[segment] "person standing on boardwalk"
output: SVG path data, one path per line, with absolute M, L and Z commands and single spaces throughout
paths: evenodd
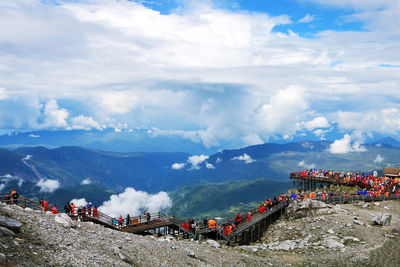
M 251 214 L 252 213 L 248 212 L 247 220 L 250 221 L 251 221 Z
M 147 223 L 149 223 L 151 219 L 151 215 L 150 212 L 147 212 L 146 219 Z

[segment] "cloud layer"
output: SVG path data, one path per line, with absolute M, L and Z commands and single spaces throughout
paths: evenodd
M 162 14 L 137 2 L 122 0 L 60 1 L 57 5 L 44 1 L 4 0 L 0 4 L 0 129 L 102 129 L 126 124 L 131 128 L 160 129 L 159 134 L 178 135 L 209 147 L 218 145 L 223 141 L 231 141 L 237 145 L 259 144 L 272 138 L 287 139 L 310 132 L 322 140 L 330 130 L 348 134 L 359 141 L 376 133 L 389 134 L 398 137 L 400 130 L 398 93 L 400 69 L 399 32 L 400 1 L 391 0 L 371 1 L 336 1 L 307 0 L 307 2 L 329 8 L 351 10 L 341 20 L 362 24 L 361 30 L 345 30 L 332 22 L 332 28 L 312 34 L 311 38 L 303 37 L 310 34 L 294 32 L 294 25 L 300 23 L 311 24 L 318 20 L 318 14 L 308 12 L 297 21 L 284 14 L 277 16 L 264 13 L 217 8 L 212 4 L 186 4 L 168 14 Z M 281 24 L 288 28 L 287 32 L 276 31 Z

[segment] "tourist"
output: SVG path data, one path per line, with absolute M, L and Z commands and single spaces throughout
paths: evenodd
M 98 211 L 97 206 L 94 206 L 93 212 L 93 216 L 96 218 L 98 218 Z
M 57 209 L 56 205 L 54 205 L 51 212 L 54 214 L 57 214 Z
M 242 223 L 241 222 L 242 217 L 240 213 L 237 213 L 236 218 L 236 223 L 238 224 Z
M 247 220 L 250 221 L 251 221 L 251 212 L 248 212 Z

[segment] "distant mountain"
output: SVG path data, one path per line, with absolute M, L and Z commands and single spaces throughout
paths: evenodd
M 253 179 L 263 177 L 278 180 L 287 180 L 290 172 L 298 169 L 315 168 L 339 170 L 356 170 L 363 171 L 380 170 L 387 166 L 400 166 L 400 149 L 389 145 L 364 145 L 366 152 L 351 152 L 344 154 L 332 154 L 328 150 L 331 143 L 324 141 L 314 141 L 312 142 L 296 142 L 284 144 L 276 144 L 272 143 L 252 146 L 231 150 L 224 150 L 209 156 L 176 152 L 172 153 L 162 152 L 155 153 L 145 152 L 128 153 L 108 152 L 87 149 L 80 147 L 63 147 L 52 149 L 41 147 L 28 147 L 11 150 L 0 149 L 0 176 L 7 174 L 31 181 L 36 182 L 40 179 L 56 179 L 63 185 L 80 185 L 83 180 L 88 179 L 114 191 L 119 192 L 130 186 L 150 193 L 162 191 L 172 191 L 184 186 L 206 183 L 217 183 L 235 180 Z
M 289 181 L 281 182 L 263 178 L 256 178 L 258 179 L 230 181 L 222 183 L 208 183 L 203 185 L 193 186 L 186 186 L 169 193 L 173 201 L 173 207 L 168 210 L 168 214 L 175 215 L 184 218 L 197 218 L 201 219 L 205 216 L 216 216 L 230 218 L 239 212 L 243 212 L 253 207 L 262 201 L 287 191 L 289 187 Z
M 48 148 L 52 148 L 64 146 L 78 146 L 92 149 L 108 151 L 125 152 L 139 151 L 144 152 L 184 152 L 209 154 L 217 152 L 221 147 L 206 148 L 201 143 L 197 143 L 177 135 L 162 135 L 151 130 L 143 129 L 120 129 L 116 130 L 112 128 L 101 130 L 68 130 L 48 131 L 48 130 L 28 132 L 12 132 L 0 136 L 0 147 L 12 149 L 20 147 L 35 146 L 43 146 Z M 224 143 L 220 145 L 229 145 Z
M 392 137 L 386 137 L 381 139 L 374 143 L 376 144 L 380 144 L 384 145 L 382 144 L 390 145 L 394 147 L 400 148 L 400 141 L 399 141 Z

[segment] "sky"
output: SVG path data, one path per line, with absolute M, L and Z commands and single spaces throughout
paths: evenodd
M 378 135 L 400 137 L 400 0 L 286 0 L 190 1 L 176 0 L 154 1 L 100 0 L 1 0 L 0 5 L 0 131 L 66 130 L 81 129 L 87 130 L 113 128 L 123 131 L 134 129 L 148 129 L 160 135 L 179 136 L 212 148 L 224 142 L 234 142 L 245 146 L 277 140 L 291 140 L 305 135 L 324 140 L 333 136 L 331 151 L 361 151 L 364 140 Z

